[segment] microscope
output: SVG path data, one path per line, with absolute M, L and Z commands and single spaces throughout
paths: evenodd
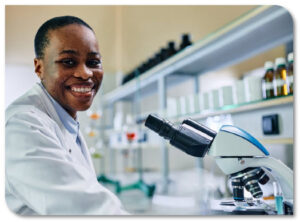
M 270 180 L 270 175 L 275 180 L 275 184 L 279 185 L 277 189 L 282 190 L 282 209 L 276 209 L 282 211 L 282 214 L 293 214 L 293 171 L 279 160 L 271 157 L 267 149 L 257 140 L 247 132 L 235 126 L 229 125 L 223 125 L 220 129 L 218 133 L 199 123 L 191 119 L 185 119 L 177 128 L 170 122 L 150 113 L 145 122 L 145 126 L 157 133 L 170 142 L 170 144 L 176 147 L 190 155 L 203 158 L 205 155 L 212 156 L 221 170 L 231 179 L 233 198 L 236 209 L 241 209 L 245 204 L 244 189 L 250 192 L 253 198 L 260 202 L 263 195 L 262 189 L 259 184 L 264 185 Z

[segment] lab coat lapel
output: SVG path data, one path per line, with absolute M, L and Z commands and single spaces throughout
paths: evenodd
M 84 151 L 85 153 L 83 153 L 82 153 L 72 135 L 65 129 L 64 128 L 64 132 L 63 132 L 65 137 L 68 142 L 67 141 L 68 146 L 69 152 L 72 157 L 72 159 L 76 161 L 78 163 L 82 165 L 90 171 L 91 170 L 94 172 L 93 168 L 91 169 L 91 167 L 88 160 L 88 152 L 86 156 L 86 148 L 83 149 L 85 149 Z M 80 140 L 82 144 L 84 140 L 81 137 Z
M 79 130 L 79 139 L 80 139 L 84 154 L 86 158 L 88 164 L 91 169 L 96 174 L 93 163 L 91 157 L 90 153 L 84 138 L 83 137 L 82 133 Z
M 58 125 L 60 129 L 63 136 L 61 139 L 61 143 L 62 141 L 64 148 L 68 150 L 67 151 L 72 157 L 72 159 L 76 159 L 81 164 L 88 169 L 93 171 L 95 173 L 94 167 L 93 167 L 90 155 L 84 140 L 84 139 L 79 131 L 79 137 L 84 149 L 87 158 L 85 158 L 83 153 L 78 148 L 78 146 L 70 134 L 63 125 L 52 103 L 41 87 L 37 84 L 36 88 L 35 89 L 39 92 L 38 95 L 42 96 L 41 100 L 48 114 Z

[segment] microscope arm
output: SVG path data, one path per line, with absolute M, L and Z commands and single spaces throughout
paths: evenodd
M 293 199 L 293 171 L 284 164 L 281 161 L 269 156 L 263 157 L 255 157 L 249 158 L 245 157 L 235 158 L 228 158 L 214 157 L 217 164 L 222 171 L 227 175 L 231 175 L 251 167 L 262 167 L 269 171 L 270 173 L 279 184 L 282 190 L 284 199 L 288 200 Z
M 263 167 L 267 169 L 274 178 L 280 185 L 285 199 L 293 199 L 293 171 L 284 164 L 281 161 L 271 157 L 267 149 L 258 141 L 247 132 L 237 127 L 233 126 L 223 126 L 215 138 L 209 151 L 208 155 L 213 156 L 220 169 L 227 175 L 230 175 L 241 171 L 251 167 Z

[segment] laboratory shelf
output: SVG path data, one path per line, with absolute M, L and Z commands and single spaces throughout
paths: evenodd
M 265 51 L 286 43 L 293 41 L 293 22 L 292 18 L 287 10 L 279 6 L 259 6 L 225 26 L 183 50 L 177 54 L 134 79 L 103 96 L 103 105 L 109 106 L 120 100 L 134 100 L 138 94 L 139 99 L 157 92 L 161 88 L 159 81 L 164 78 L 164 83 L 167 88 L 181 83 L 185 80 L 211 71 L 234 65 Z
M 293 138 L 270 138 L 272 139 L 260 138 L 262 139 L 257 139 L 263 144 L 286 144 L 293 145 L 294 143 Z
M 170 121 L 175 122 L 181 122 L 185 119 L 187 118 L 191 118 L 197 120 L 204 119 L 209 117 L 221 115 L 238 113 L 245 112 L 252 112 L 250 111 L 261 109 L 290 104 L 293 104 L 294 99 L 293 96 L 284 96 L 282 97 L 264 100 L 255 101 L 236 105 L 231 105 L 223 107 L 218 110 L 212 111 L 205 113 L 197 113 L 168 118 Z
M 223 107 L 218 110 L 207 110 L 203 112 L 197 113 L 192 113 L 184 115 L 173 117 L 163 117 L 176 124 L 180 123 L 185 119 L 190 118 L 199 121 L 204 120 L 209 117 L 219 116 L 222 115 L 240 113 L 245 112 L 247 113 L 255 110 L 272 108 L 278 106 L 293 105 L 294 97 L 291 95 L 285 96 L 271 99 L 261 100 L 240 104 L 230 105 Z M 259 140 L 264 144 L 293 144 L 293 138 L 260 138 Z M 158 148 L 154 146 L 147 144 L 136 144 L 132 145 L 126 145 L 114 147 L 110 148 L 120 150 L 127 149 L 135 149 L 140 148 L 145 149 Z M 105 130 L 105 134 L 108 135 L 124 133 L 124 130 L 114 130 L 113 128 Z M 156 112 L 148 112 L 141 115 L 141 119 L 145 120 L 150 113 L 158 113 Z M 144 124 L 144 121 L 140 121 L 140 124 Z M 161 113 L 158 115 L 163 116 Z

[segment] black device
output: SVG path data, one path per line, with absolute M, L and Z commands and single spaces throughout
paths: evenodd
M 262 117 L 262 122 L 263 134 L 266 135 L 278 135 L 279 133 L 279 119 L 278 114 L 274 114 L 270 115 L 266 115 Z
M 170 122 L 157 116 L 151 113 L 146 119 L 145 126 L 149 128 L 157 133 L 161 136 L 170 141 L 170 144 L 180 149 L 190 155 L 197 157 L 204 157 L 216 135 L 216 132 L 197 122 L 193 120 L 189 119 L 184 120 L 181 125 L 177 128 Z

